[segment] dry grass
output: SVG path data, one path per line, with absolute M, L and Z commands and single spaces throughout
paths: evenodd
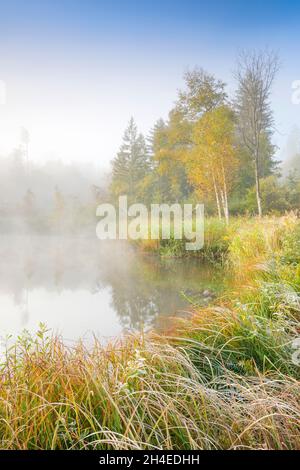
M 193 359 L 194 351 L 186 340 L 176 341 L 176 345 L 157 337 L 153 336 L 148 338 L 131 338 L 103 349 L 96 343 L 93 350 L 87 350 L 81 345 L 74 349 L 69 350 L 56 338 L 33 340 L 25 345 L 20 343 L 11 351 L 1 374 L 0 410 L 1 448 L 8 449 L 221 449 L 251 448 L 286 449 L 300 448 L 300 423 L 299 384 L 295 379 L 284 376 L 266 376 L 257 371 L 255 375 L 246 377 L 229 370 L 222 360 L 222 356 L 215 357 L 210 350 L 194 340 L 193 346 L 197 349 L 197 361 Z

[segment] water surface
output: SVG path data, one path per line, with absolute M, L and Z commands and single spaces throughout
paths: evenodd
M 24 328 L 32 332 L 37 330 L 40 322 L 63 336 L 64 340 L 90 339 L 94 334 L 104 341 L 128 331 L 163 327 L 171 316 L 185 315 L 191 310 L 190 299 L 199 304 L 209 303 L 222 287 L 222 273 L 211 267 L 196 260 L 161 259 L 152 255 L 142 255 L 138 253 L 126 243 L 114 242 L 101 242 L 96 239 L 29 236 L 0 237 L 0 335 L 2 339 L 7 335 L 17 336 Z

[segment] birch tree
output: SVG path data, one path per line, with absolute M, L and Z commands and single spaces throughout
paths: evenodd
M 193 134 L 193 147 L 190 152 L 187 152 L 184 157 L 190 182 L 194 186 L 196 190 L 200 191 L 207 196 L 213 196 L 215 199 L 219 217 L 224 216 L 227 224 L 229 220 L 229 203 L 228 205 L 229 194 L 233 186 L 238 165 L 238 161 L 235 143 L 235 130 L 234 113 L 228 106 L 224 105 L 202 115 L 204 116 L 194 125 Z
M 273 115 L 270 104 L 270 96 L 273 83 L 279 68 L 279 63 L 277 55 L 274 52 L 261 52 L 241 53 L 238 59 L 238 65 L 236 75 L 238 86 L 236 101 L 236 107 L 238 118 L 238 127 L 242 142 L 248 151 L 254 167 L 257 206 L 259 218 L 262 216 L 262 205 L 260 183 L 262 168 L 262 149 L 265 136 L 273 130 Z

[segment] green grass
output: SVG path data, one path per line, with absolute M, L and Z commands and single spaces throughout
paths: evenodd
M 197 311 L 189 318 L 174 321 L 169 331 L 162 335 L 131 336 L 102 348 L 96 340 L 93 348 L 87 349 L 80 343 L 74 348 L 67 348 L 59 338 L 53 337 L 42 327 L 36 336 L 24 335 L 6 352 L 0 371 L 0 448 L 5 449 L 300 449 L 300 367 L 293 362 L 293 343 L 300 333 L 300 274 L 299 265 L 300 223 L 294 215 L 285 217 L 234 221 L 223 233 L 216 220 L 211 222 L 209 238 L 211 250 L 224 254 L 227 267 L 233 278 L 230 290 L 213 306 Z
M 206 220 L 205 221 L 205 244 L 204 248 L 200 250 L 190 251 L 186 251 L 186 242 L 190 241 L 184 238 L 181 240 L 175 239 L 173 235 L 173 230 L 171 226 L 171 234 L 170 239 L 151 240 L 149 235 L 149 239 L 141 239 L 130 242 L 142 251 L 156 253 L 163 257 L 177 258 L 184 257 L 188 257 L 203 258 L 214 262 L 218 262 L 224 260 L 229 246 L 228 228 L 225 223 L 225 222 L 215 218 L 211 218 Z

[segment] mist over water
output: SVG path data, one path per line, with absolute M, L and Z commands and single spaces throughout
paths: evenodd
M 94 334 L 103 342 L 129 331 L 163 328 L 169 316 L 186 315 L 191 308 L 188 298 L 199 304 L 208 303 L 222 284 L 222 274 L 204 264 L 200 264 L 195 260 L 162 260 L 154 256 L 138 254 L 129 244 L 115 241 L 105 242 L 89 237 L 69 237 L 28 235 L 0 236 L 0 303 L 1 309 L 0 322 L 1 337 L 11 334 L 15 336 L 25 329 L 35 333 L 41 321 L 54 331 L 62 335 L 64 339 L 74 341 L 83 337 L 88 343 Z
M 99 241 L 96 236 L 96 207 L 107 200 L 109 179 L 87 164 L 69 165 L 56 161 L 41 166 L 26 161 L 24 147 L 0 161 L 0 335 L 3 341 L 8 334 L 15 337 L 25 329 L 33 333 L 37 331 L 41 322 L 55 333 L 61 334 L 65 341 L 75 341 L 82 338 L 89 342 L 94 334 L 103 342 L 129 331 L 163 328 L 169 316 L 186 315 L 191 308 L 190 299 L 197 303 L 206 303 L 212 300 L 214 287 L 219 284 L 218 276 L 212 268 L 195 261 L 179 260 L 161 260 L 158 256 L 142 255 L 133 249 L 130 243 L 117 241 Z

